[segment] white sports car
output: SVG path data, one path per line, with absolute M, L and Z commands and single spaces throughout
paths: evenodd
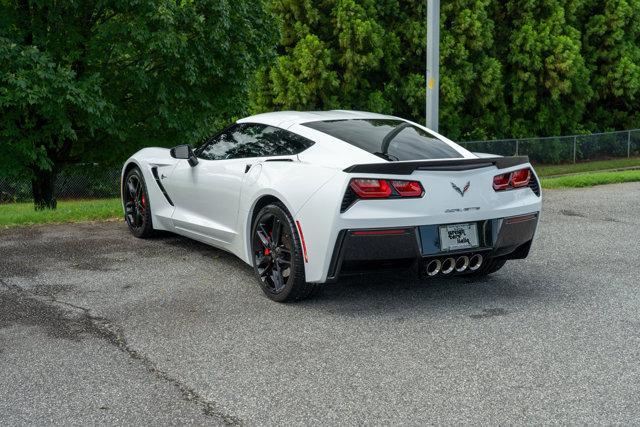
M 278 112 L 262 114 L 239 120 L 194 150 L 184 144 L 171 149 L 145 148 L 127 160 L 122 171 L 122 197 L 126 221 L 133 235 L 146 238 L 155 230 L 167 230 L 231 252 L 252 266 L 266 296 L 277 301 L 296 300 L 310 295 L 323 283 L 337 280 L 338 276 L 390 268 L 414 268 L 426 277 L 490 274 L 501 268 L 508 259 L 524 259 L 529 253 L 541 206 L 539 181 L 527 157 L 504 157 L 475 154 L 419 124 L 396 117 L 357 111 L 329 111 L 325 112 Z

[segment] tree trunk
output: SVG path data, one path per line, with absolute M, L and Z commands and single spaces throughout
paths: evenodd
M 32 179 L 32 187 L 35 210 L 56 209 L 57 205 L 54 192 L 57 173 L 55 170 L 36 170 Z

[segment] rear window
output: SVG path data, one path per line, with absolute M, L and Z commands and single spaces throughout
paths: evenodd
M 421 129 L 404 121 L 391 119 L 346 119 L 342 120 L 318 121 L 305 123 L 304 126 L 320 131 L 390 161 L 455 158 L 459 158 L 463 156 L 443 141 Z

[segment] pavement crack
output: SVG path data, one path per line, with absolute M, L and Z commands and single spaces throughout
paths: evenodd
M 17 285 L 8 283 L 4 280 L 1 277 L 0 280 L 0 284 L 8 290 L 12 290 L 23 291 L 22 288 L 18 287 Z
M 104 317 L 92 315 L 90 309 L 71 303 L 57 300 L 54 296 L 43 296 L 37 295 L 19 286 L 0 279 L 0 285 L 9 292 L 31 302 L 30 310 L 33 318 L 33 314 L 42 313 L 47 317 L 42 323 L 51 324 L 50 319 L 55 319 L 59 326 L 64 331 L 56 336 L 76 340 L 80 334 L 88 334 L 103 339 L 126 354 L 132 359 L 138 362 L 150 373 L 157 378 L 174 386 L 180 393 L 182 399 L 196 405 L 206 416 L 218 419 L 222 423 L 226 425 L 240 425 L 244 423 L 237 417 L 227 414 L 214 402 L 207 399 L 190 386 L 157 366 L 151 359 L 132 347 L 128 342 L 122 329 Z
M 108 320 L 102 317 L 90 315 L 87 310 L 86 315 L 90 326 L 96 335 L 98 335 L 127 354 L 131 358 L 141 363 L 148 371 L 161 380 L 168 382 L 175 386 L 180 392 L 184 400 L 191 402 L 200 407 L 205 415 L 219 418 L 225 425 L 238 425 L 243 424 L 239 418 L 224 413 L 215 403 L 208 400 L 191 387 L 168 373 L 160 369 L 153 361 L 143 354 L 130 346 L 121 328 L 115 325 Z
M 488 309 L 483 309 L 483 312 L 479 314 L 474 314 L 469 316 L 470 318 L 477 319 L 491 318 L 492 317 L 503 316 L 508 314 L 510 313 L 506 310 L 501 308 L 492 308 Z
M 577 217 L 596 221 L 611 222 L 625 224 L 633 224 L 637 225 L 636 223 L 618 220 L 619 219 L 612 218 L 606 217 L 608 218 L 593 217 L 582 213 L 567 209 L 562 209 L 558 212 L 562 215 L 572 217 Z
M 587 218 L 587 216 L 581 213 L 573 211 L 574 210 L 565 209 L 561 209 L 560 212 L 562 215 L 569 216 L 578 217 Z

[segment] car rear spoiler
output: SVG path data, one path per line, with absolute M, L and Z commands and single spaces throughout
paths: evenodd
M 499 157 L 477 158 L 455 159 L 389 162 L 352 165 L 342 171 L 349 173 L 367 173 L 408 175 L 417 170 L 446 171 L 453 171 L 470 170 L 494 166 L 500 169 L 508 168 L 522 164 L 530 163 L 528 156 L 512 156 L 508 157 Z

